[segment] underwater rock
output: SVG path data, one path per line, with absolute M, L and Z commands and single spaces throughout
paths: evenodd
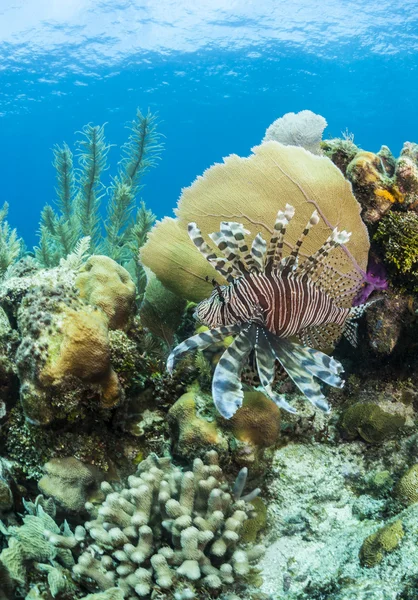
M 403 203 L 404 197 L 385 168 L 385 162 L 380 155 L 365 151 L 359 151 L 347 167 L 346 175 L 348 180 L 352 183 L 354 193 L 363 208 L 362 218 L 369 223 L 374 223 L 380 220 L 392 207 L 396 203 Z
M 320 145 L 323 154 L 329 158 L 340 169 L 344 176 L 346 175 L 347 167 L 348 165 L 360 150 L 349 137 L 345 138 L 336 138 L 322 141 Z
M 107 591 L 97 593 L 89 594 L 83 597 L 83 600 L 124 600 L 124 595 L 121 589 L 115 587 L 105 590 Z
M 409 505 L 418 502 L 418 464 L 415 464 L 402 476 L 398 483 L 396 487 L 396 494 L 399 499 L 405 504 Z
M 18 386 L 18 381 L 15 362 L 14 360 L 16 349 L 19 343 L 19 337 L 17 332 L 13 330 L 5 311 L 0 306 L 0 420 L 6 415 L 6 404 L 10 405 L 13 398 L 17 396 Z
M 320 145 L 322 138 L 323 132 L 327 125 L 326 119 L 320 115 L 316 114 L 309 110 L 303 110 L 297 113 L 290 112 L 275 120 L 267 129 L 262 142 L 277 141 L 284 145 L 300 146 L 314 154 L 321 154 L 321 149 Z
M 359 435 L 365 441 L 372 444 L 378 444 L 389 438 L 394 436 L 405 423 L 405 416 L 390 413 L 385 411 L 377 404 L 370 402 L 361 402 L 351 406 L 343 412 L 340 423 L 340 427 L 343 435 L 349 439 L 353 439 Z
M 103 473 L 98 469 L 91 465 L 85 464 L 73 457 L 66 458 L 54 458 L 44 465 L 45 474 L 37 484 L 41 493 L 48 497 L 52 497 L 55 502 L 62 507 L 67 510 L 75 512 L 82 512 L 86 502 L 103 499 L 103 495 L 100 490 L 100 484 L 103 479 Z
M 380 563 L 386 554 L 396 549 L 404 535 L 403 525 L 401 520 L 396 521 L 386 525 L 374 533 L 367 537 L 364 541 L 359 554 L 360 561 L 363 566 L 370 567 L 374 567 Z
M 222 433 L 215 420 L 210 421 L 205 418 L 206 406 L 205 401 L 199 390 L 191 390 L 180 397 L 170 409 L 167 416 L 174 435 L 176 453 L 185 458 L 190 459 L 207 451 L 208 447 L 218 451 L 222 456 L 228 449 L 228 443 L 226 438 Z M 203 411 L 199 410 L 202 405 Z
M 14 501 L 12 487 L 16 490 L 16 483 L 12 474 L 12 470 L 13 466 L 11 462 L 8 461 L 4 458 L 0 457 L 0 515 L 9 511 L 12 509 Z
M 371 306 L 366 315 L 367 331 L 369 344 L 373 351 L 380 355 L 387 356 L 391 354 L 395 349 L 401 337 L 402 332 L 405 326 L 405 317 L 408 312 L 408 298 L 394 293 L 389 293 L 384 299 Z
M 110 330 L 126 328 L 134 312 L 135 294 L 135 285 L 128 271 L 108 256 L 94 255 L 86 261 L 80 270 L 75 280 L 75 287 L 80 291 L 80 298 L 84 300 L 89 304 L 100 308 L 108 317 Z
M 254 391 L 244 393 L 243 404 L 229 421 L 223 422 L 232 432 L 235 438 L 242 442 L 246 442 L 261 448 L 272 446 L 277 443 L 280 431 L 280 409 L 268 398 L 262 392 Z

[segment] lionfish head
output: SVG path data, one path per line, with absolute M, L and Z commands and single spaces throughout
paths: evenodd
M 225 324 L 220 315 L 221 309 L 224 305 L 226 300 L 224 294 L 227 286 L 219 286 L 217 285 L 209 297 L 200 302 L 196 307 L 194 313 L 195 319 L 201 324 L 211 328 Z

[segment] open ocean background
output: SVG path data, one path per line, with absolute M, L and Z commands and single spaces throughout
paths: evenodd
M 251 147 L 260 142 L 268 125 L 286 112 L 309 109 L 322 115 L 329 121 L 324 137 L 340 136 L 344 130 L 354 133 L 356 145 L 375 152 L 385 143 L 397 156 L 405 140 L 418 142 L 418 2 L 414 0 L 393 1 L 309 0 L 0 0 L 0 203 L 10 203 L 9 220 L 30 247 L 35 244 L 40 212 L 45 203 L 54 203 L 53 145 L 66 141 L 72 148 L 78 131 L 85 123 L 106 124 L 106 139 L 113 144 L 108 175 L 115 173 L 120 145 L 127 140 L 126 123 L 133 119 L 137 108 L 158 112 L 166 148 L 159 166 L 146 176 L 142 199 L 160 217 L 171 212 L 183 188 L 205 169 L 230 153 L 248 155 Z

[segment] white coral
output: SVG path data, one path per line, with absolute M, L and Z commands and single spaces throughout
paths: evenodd
M 320 144 L 323 132 L 327 125 L 325 118 L 308 110 L 304 110 L 297 113 L 291 112 L 276 120 L 267 128 L 263 142 L 272 141 L 276 141 L 282 143 L 283 145 L 300 146 L 314 154 L 320 154 Z

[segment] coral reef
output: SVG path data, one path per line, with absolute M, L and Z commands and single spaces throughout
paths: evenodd
M 362 205 L 364 210 L 362 216 L 366 222 L 373 223 L 377 221 L 390 210 L 395 203 L 402 204 L 404 201 L 404 197 L 390 173 L 385 167 L 389 162 L 386 147 L 383 148 L 382 152 L 385 158 L 384 161 L 380 153 L 376 154 L 371 152 L 359 151 L 348 165 L 346 171 L 347 179 L 352 182 L 354 194 Z
M 377 404 L 369 402 L 355 404 L 343 412 L 340 425 L 342 431 L 345 436 L 352 439 L 359 435 L 365 441 L 373 444 L 382 442 L 388 438 L 395 435 L 405 423 L 405 417 L 401 415 L 389 413 L 384 410 Z
M 192 592 L 202 588 L 209 598 L 221 588 L 239 586 L 239 582 L 245 582 L 251 572 L 251 564 L 257 561 L 264 552 L 263 546 L 254 546 L 246 550 L 239 547 L 241 525 L 251 508 L 242 501 L 234 501 L 222 485 L 222 472 L 218 466 L 216 452 L 207 455 L 207 464 L 196 458 L 192 471 L 182 472 L 174 467 L 169 459 L 161 459 L 151 456 L 141 464 L 136 475 L 128 478 L 128 487 L 115 493 L 110 486 L 101 485 L 107 498 L 97 512 L 92 507 L 94 519 L 85 525 L 92 544 L 81 555 L 73 571 L 77 577 L 94 581 L 100 589 L 106 589 L 114 583 L 128 596 L 148 597 L 155 585 L 163 597 L 172 598 L 174 594 L 188 587 Z
M 89 258 L 78 272 L 74 284 L 80 293 L 80 298 L 90 304 L 98 307 L 108 316 L 110 330 L 125 329 L 133 315 L 135 296 L 135 286 L 128 271 L 107 256 L 96 255 Z
M 277 443 L 280 430 L 280 409 L 266 397 L 261 391 L 245 392 L 242 406 L 226 424 L 231 430 L 234 436 L 242 442 L 246 442 L 260 448 L 272 446 Z
M 354 143 L 353 139 L 348 135 L 343 138 L 335 138 L 322 141 L 320 145 L 323 154 L 331 159 L 334 164 L 340 169 L 344 176 L 346 175 L 348 165 L 360 150 Z
M 401 519 L 386 525 L 366 538 L 360 550 L 359 558 L 361 562 L 364 566 L 373 567 L 377 565 L 382 561 L 385 554 L 391 552 L 397 548 L 401 540 L 404 536 L 404 532 Z
M 290 112 L 275 120 L 267 129 L 262 142 L 276 141 L 286 145 L 300 146 L 315 154 L 320 154 L 320 145 L 322 138 L 323 131 L 327 126 L 327 121 L 320 115 L 316 114 L 309 110 L 304 110 L 297 113 Z
M 402 476 L 398 483 L 396 487 L 396 493 L 399 499 L 404 503 L 409 505 L 418 502 L 418 464 L 415 464 Z
M 0 599 L 117 600 L 141 598 L 153 600 L 367 600 L 415 600 L 418 578 L 416 551 L 418 524 L 418 397 L 417 318 L 418 145 L 407 141 L 397 159 L 385 145 L 377 154 L 358 149 L 351 135 L 320 142 L 324 123 L 318 115 L 287 115 L 273 124 L 280 141 L 266 141 L 247 158 L 232 156 L 212 167 L 183 192 L 175 219 L 164 218 L 145 241 L 156 217 L 142 203 L 135 218 L 134 206 L 146 172 L 162 152 L 153 115 L 137 116 L 118 171 L 106 189 L 103 185 L 108 147 L 102 127 L 85 126 L 77 158 L 66 144 L 53 149 L 57 180 L 57 208 L 43 210 L 40 244 L 35 257 L 22 255 L 24 245 L 7 223 L 7 205 L 0 213 Z M 297 216 L 286 232 L 284 257 L 296 241 L 316 204 L 324 224 L 307 236 L 306 254 L 315 254 L 335 225 L 354 232 L 346 252 L 338 249 L 331 267 L 342 276 L 341 290 L 348 307 L 382 295 L 360 324 L 357 349 L 353 351 L 342 341 L 335 352 L 348 374 L 345 388 L 329 393 L 330 414 L 318 414 L 303 402 L 291 382 L 276 378 L 274 385 L 298 410 L 297 416 L 283 413 L 259 391 L 245 391 L 243 406 L 228 423 L 214 412 L 210 390 L 213 369 L 233 337 L 183 360 L 171 377 L 166 371 L 167 354 L 176 343 L 208 329 L 195 327 L 194 302 L 212 293 L 212 271 L 187 238 L 187 223 L 197 221 L 205 238 L 226 218 L 243 222 L 251 241 L 258 230 L 268 240 L 276 213 L 289 200 L 297 202 Z M 103 221 L 99 197 L 107 195 L 107 216 Z M 246 370 L 242 381 L 252 383 L 255 375 Z M 141 254 L 146 267 L 136 260 L 138 248 L 146 244 Z M 361 223 L 359 201 L 368 229 Z M 242 466 L 234 485 L 228 485 Z M 369 231 L 373 256 L 369 259 Z M 302 192 L 309 187 L 309 202 Z
M 39 489 L 44 496 L 53 498 L 54 502 L 61 506 L 68 511 L 78 512 L 82 512 L 86 503 L 95 500 L 100 500 L 102 496 L 100 489 L 100 484 L 103 479 L 103 473 L 98 469 L 92 465 L 84 464 L 73 457 L 55 458 L 50 460 L 44 466 L 45 475 L 39 480 L 38 485 Z
M 195 459 L 192 471 L 183 471 L 171 463 L 170 459 L 151 455 L 141 463 L 136 474 L 129 477 L 127 486 L 115 491 L 109 483 L 101 483 L 105 498 L 99 506 L 87 502 L 86 507 L 91 513 L 92 520 L 71 530 L 66 522 L 59 528 L 55 521 L 55 503 L 39 495 L 34 503 L 25 503 L 26 513 L 20 526 L 0 526 L 0 530 L 8 539 L 8 545 L 0 554 L 0 563 L 20 591 L 28 591 L 32 567 L 47 575 L 47 585 L 52 597 L 75 593 L 79 587 L 95 592 L 99 589 L 104 598 L 113 597 L 111 590 L 118 589 L 124 598 L 155 598 L 157 590 L 161 599 L 196 598 L 202 593 L 208 598 L 217 598 L 220 591 L 247 590 L 245 598 L 252 598 L 249 583 L 258 574 L 253 566 L 265 552 L 262 545 L 245 546 L 240 540 L 240 531 L 244 522 L 253 515 L 253 507 L 248 502 L 259 490 L 242 497 L 247 473 L 237 479 L 238 483 L 230 493 L 219 465 L 216 452 L 207 453 L 206 461 Z
M 392 212 L 379 222 L 374 238 L 382 252 L 385 262 L 401 288 L 414 292 L 418 292 L 418 215 L 414 212 L 409 211 L 407 212 Z
M 204 452 L 209 448 L 216 450 L 223 455 L 228 449 L 228 444 L 226 438 L 214 420 L 207 420 L 205 417 L 205 407 L 204 401 L 196 388 L 182 395 L 174 404 L 170 409 L 168 413 L 168 422 L 174 430 L 173 436 L 176 441 L 175 450 L 178 454 L 185 458 L 191 458 Z M 203 415 L 199 414 L 199 407 L 203 404 Z

